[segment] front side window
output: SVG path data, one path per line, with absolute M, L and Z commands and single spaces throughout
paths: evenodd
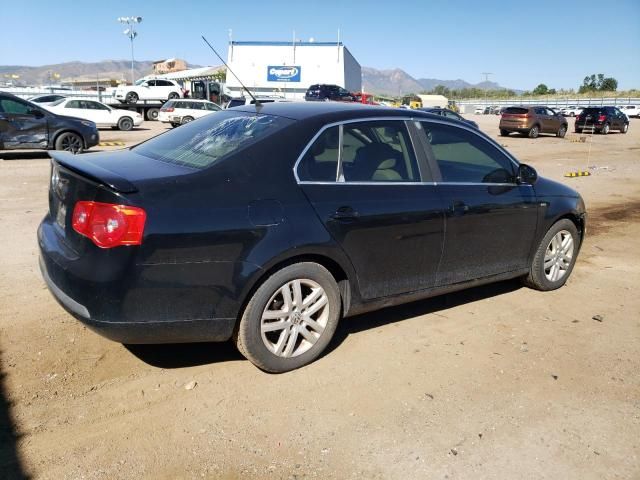
M 173 131 L 156 137 L 133 148 L 133 152 L 164 162 L 200 169 L 204 169 L 229 156 L 240 151 L 291 124 L 293 120 L 270 115 L 262 115 L 231 111 L 226 111 L 216 115 L 207 115 L 197 122 L 188 123 Z
M 206 109 L 212 111 L 218 111 L 222 109 L 217 105 L 213 103 L 206 103 Z
M 29 114 L 29 111 L 33 109 L 30 105 L 10 99 L 4 98 L 6 99 L 0 99 L 0 112 L 11 114 Z
M 439 167 L 443 182 L 458 183 L 515 183 L 515 174 L 513 164 L 508 157 L 488 141 L 476 134 L 465 129 L 449 125 L 421 122 L 427 138 L 428 146 Z
M 77 109 L 82 108 L 81 103 L 81 101 L 77 100 L 71 100 L 73 101 L 69 101 L 66 105 L 65 108 L 75 108 Z

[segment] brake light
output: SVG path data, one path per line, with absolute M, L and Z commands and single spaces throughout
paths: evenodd
M 598 120 L 598 122 L 602 122 L 606 121 L 606 115 L 599 115 Z
M 88 201 L 80 201 L 75 204 L 72 219 L 72 227 L 78 233 L 89 238 L 100 248 L 111 248 L 124 245 L 141 245 L 146 217 L 146 213 L 142 208 L 130 206 Z
M 166 112 L 172 112 L 174 111 L 174 107 L 163 107 L 162 106 L 161 111 Z

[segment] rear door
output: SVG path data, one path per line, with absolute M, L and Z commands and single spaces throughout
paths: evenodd
M 297 175 L 301 187 L 329 232 L 349 257 L 357 274 L 361 295 L 365 300 L 416 291 L 434 286 L 442 248 L 444 220 L 440 201 L 434 183 L 423 183 L 430 180 L 423 157 L 422 168 L 414 150 L 412 136 L 405 121 L 398 119 L 384 120 L 365 120 L 326 127 L 305 151 L 297 166 Z
M 433 121 L 421 122 L 425 136 L 425 148 L 446 213 L 445 242 L 437 282 L 438 286 L 443 286 L 494 275 L 526 269 L 537 223 L 537 203 L 532 185 L 518 185 L 515 178 L 516 164 L 493 143 L 473 129 L 448 123 Z
M 558 132 L 563 121 L 559 115 L 556 115 L 556 112 L 548 108 L 545 108 L 545 112 L 547 119 L 549 131 L 548 129 L 548 133 L 554 133 Z
M 116 125 L 119 118 L 119 116 L 116 112 L 112 112 L 112 110 L 108 107 L 98 102 L 92 101 L 84 101 L 84 104 L 90 114 L 93 118 L 92 119 L 97 125 L 102 126 L 111 126 Z
M 23 148 L 46 148 L 48 141 L 48 128 L 46 116 L 38 107 L 22 100 L 4 97 L 0 97 L 0 148 L 8 149 Z

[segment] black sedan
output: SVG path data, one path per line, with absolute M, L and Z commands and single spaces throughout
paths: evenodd
M 99 135 L 95 123 L 87 120 L 55 114 L 35 104 L 8 93 L 0 92 L 0 150 L 31 149 L 52 149 L 63 150 L 78 153 L 99 143 Z
M 477 129 L 479 128 L 478 124 L 471 120 L 466 119 L 457 113 L 451 110 L 443 108 L 420 108 L 418 110 L 456 120 L 460 121 Z
M 566 186 L 542 178 L 483 133 L 458 121 L 420 112 L 332 102 L 307 102 L 242 106 L 210 115 L 124 151 L 81 155 L 53 152 L 48 213 L 39 227 L 40 267 L 51 292 L 65 309 L 103 336 L 124 343 L 223 341 L 232 338 L 245 356 L 265 371 L 282 372 L 303 366 L 318 357 L 330 341 L 340 318 L 485 283 L 518 277 L 537 290 L 561 288 L 572 272 L 585 231 L 586 210 L 579 194 Z

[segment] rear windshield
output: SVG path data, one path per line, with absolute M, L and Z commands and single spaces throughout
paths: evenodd
M 203 169 L 212 165 L 219 160 L 239 151 L 283 128 L 291 124 L 293 120 L 270 115 L 261 115 L 243 112 L 224 111 L 213 115 L 208 115 L 195 122 L 190 122 L 176 129 L 147 141 L 132 149 L 136 153 L 165 162 L 199 169 Z
M 582 113 L 585 114 L 598 114 L 604 110 L 601 108 L 585 108 Z
M 245 98 L 232 98 L 227 106 L 227 108 L 237 107 L 238 106 L 245 105 L 246 101 Z
M 529 113 L 527 108 L 515 107 L 509 107 L 505 109 L 503 113 L 510 114 L 525 114 Z

